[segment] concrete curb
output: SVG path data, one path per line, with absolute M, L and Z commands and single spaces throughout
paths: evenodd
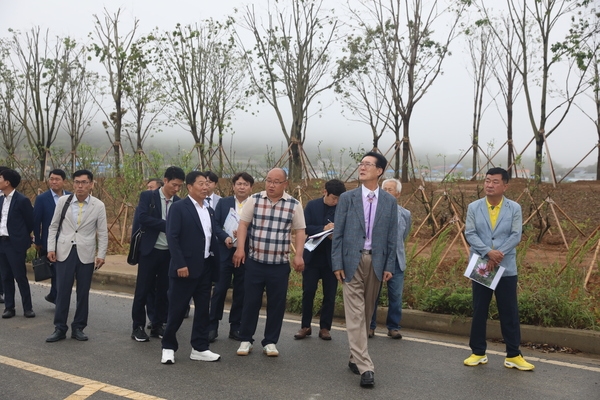
M 567 347 L 587 353 L 600 355 L 600 332 L 562 328 L 550 328 L 526 325 L 521 325 L 522 342 L 528 342 Z M 471 318 L 440 314 L 436 314 L 414 310 L 402 310 L 402 327 L 409 329 L 447 334 L 469 337 L 470 332 Z M 110 285 L 114 287 L 124 288 L 126 292 L 133 293 L 136 281 L 136 275 L 129 273 L 120 273 L 112 271 L 104 271 L 102 269 L 93 274 L 93 284 L 99 286 Z M 502 338 L 499 321 L 488 321 L 487 330 L 487 339 L 498 339 Z M 385 320 L 388 308 L 380 307 L 378 311 L 378 322 L 380 326 L 385 325 Z M 344 318 L 343 307 L 336 307 L 335 317 Z M 27 264 L 28 272 L 33 278 L 33 270 L 31 264 Z M 227 303 L 231 301 L 231 291 L 228 291 Z

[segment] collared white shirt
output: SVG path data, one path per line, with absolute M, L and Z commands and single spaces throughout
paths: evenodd
M 204 233 L 205 237 L 205 241 L 204 258 L 208 258 L 210 255 L 210 248 L 212 233 L 212 225 L 210 215 L 207 207 L 201 204 L 196 201 L 191 197 L 189 197 L 195 207 L 199 217 Z
M 52 194 L 55 205 L 58 203 L 59 198 L 65 195 L 64 189 L 61 195 L 57 195 L 54 191 L 50 190 L 51 194 Z
M 7 222 L 8 214 L 12 198 L 16 190 L 12 190 L 12 192 L 7 196 L 3 194 L 4 199 L 1 212 L 0 231 L 0 236 L 10 236 L 7 227 Z

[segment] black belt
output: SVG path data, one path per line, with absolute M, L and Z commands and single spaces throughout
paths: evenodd
M 9 236 L 0 236 L 0 240 L 4 240 L 6 241 L 10 239 Z
M 368 255 L 372 254 L 372 250 L 363 249 L 359 251 L 361 252 L 359 253 L 366 254 L 370 254 Z

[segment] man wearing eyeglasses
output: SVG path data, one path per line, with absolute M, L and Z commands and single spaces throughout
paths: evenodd
M 89 305 L 89 293 L 94 270 L 101 268 L 104 264 L 108 243 L 107 221 L 104 203 L 91 195 L 94 184 L 92 171 L 84 170 L 78 170 L 73 175 L 73 196 L 64 196 L 59 199 L 48 232 L 48 259 L 55 263 L 57 287 L 56 305 L 54 321 L 55 331 L 47 338 L 45 342 L 55 342 L 65 339 L 68 328 L 67 322 L 73 283 L 77 279 L 77 305 L 75 315 L 71 327 L 72 331 L 71 338 L 81 341 L 88 341 L 88 336 L 83 332 L 87 325 Z
M 239 336 L 241 343 L 236 355 L 246 356 L 251 352 L 261 306 L 263 290 L 266 289 L 267 301 L 267 317 L 262 345 L 264 354 L 270 357 L 276 357 L 280 354 L 276 347 L 281 331 L 285 308 L 290 268 L 289 258 L 291 243 L 292 231 L 295 231 L 295 247 L 296 251 L 293 262 L 294 269 L 298 272 L 302 272 L 304 268 L 302 252 L 305 240 L 305 221 L 302 207 L 300 202 L 285 192 L 288 185 L 286 172 L 280 168 L 273 168 L 267 175 L 265 186 L 266 190 L 251 196 L 242 209 L 237 234 L 238 243 L 245 243 L 248 236 L 248 253 L 247 258 L 244 246 L 239 245 L 233 256 L 234 268 L 245 263 L 245 293 L 240 332 Z
M 336 208 L 332 247 L 332 268 L 337 279 L 342 284 L 347 332 L 350 348 L 350 358 L 348 366 L 353 373 L 361 375 L 360 386 L 368 388 L 374 386 L 374 365 L 369 355 L 367 345 L 369 324 L 374 310 L 381 282 L 386 282 L 392 278 L 395 267 L 398 229 L 397 224 L 398 213 L 396 199 L 388 193 L 379 189 L 378 182 L 387 165 L 387 159 L 377 152 L 369 152 L 362 158 L 358 170 L 361 187 L 341 194 Z

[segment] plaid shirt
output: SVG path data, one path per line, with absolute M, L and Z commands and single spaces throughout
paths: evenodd
M 265 191 L 252 195 L 244 206 L 240 219 L 251 223 L 248 233 L 249 241 L 249 257 L 258 262 L 268 264 L 280 264 L 289 263 L 290 246 L 292 229 L 305 229 L 303 210 L 298 200 L 285 193 L 281 199 L 273 204 L 268 198 Z

